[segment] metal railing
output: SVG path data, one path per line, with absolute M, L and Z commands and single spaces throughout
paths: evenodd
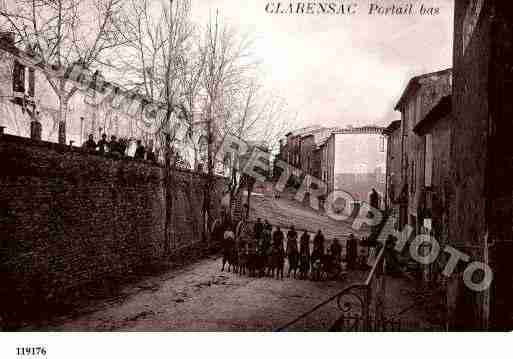
M 337 331 L 341 330 L 354 331 L 362 330 L 365 331 L 377 331 L 382 330 L 385 322 L 383 310 L 384 310 L 385 286 L 385 252 L 387 249 L 385 245 L 381 245 L 379 252 L 369 272 L 366 277 L 365 281 L 348 286 L 340 292 L 320 303 L 308 311 L 291 321 L 275 330 L 278 331 L 284 331 L 291 327 L 303 319 L 329 304 L 336 301 L 338 309 L 343 313 L 341 315 L 330 328 L 330 331 Z M 381 236 L 388 219 L 386 214 L 383 220 L 376 230 L 376 237 Z
M 340 292 L 327 299 L 293 320 L 279 328 L 275 331 L 284 331 L 328 304 L 336 301 L 338 308 L 342 313 L 341 317 L 331 326 L 330 330 L 355 330 L 362 329 L 366 331 L 378 330 L 375 318 L 381 318 L 383 315 L 382 311 L 383 307 L 384 288 L 384 260 L 385 246 L 382 246 L 374 264 L 363 282 L 351 285 Z
M 331 331 L 342 330 L 356 330 L 361 329 L 365 331 L 378 331 L 382 329 L 381 325 L 384 321 L 385 278 L 384 274 L 385 256 L 386 247 L 382 246 L 374 263 L 364 282 L 352 285 L 346 288 L 337 295 L 337 306 L 342 312 L 341 317 L 334 323 L 330 329 Z M 353 322 L 353 326 L 347 327 L 348 319 Z

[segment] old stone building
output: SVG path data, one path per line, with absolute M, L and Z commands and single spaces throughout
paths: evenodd
M 334 171 L 335 155 L 335 136 L 332 134 L 327 138 L 319 145 L 320 159 L 320 172 L 321 176 L 320 179 L 327 185 L 327 189 L 328 193 L 334 191 L 335 181 Z
M 511 144 L 513 109 L 513 9 L 509 2 L 484 0 L 455 0 L 454 59 L 453 124 L 451 136 L 451 177 L 453 181 L 454 195 L 451 201 L 449 224 L 449 238 L 452 246 L 470 256 L 470 260 L 487 263 L 493 271 L 493 282 L 488 290 L 474 291 L 467 288 L 463 283 L 461 271 L 451 277 L 448 293 L 449 310 L 452 329 L 467 329 L 512 330 L 513 309 L 511 305 L 513 298 L 513 236 L 512 232 L 513 206 L 513 184 L 511 177 L 513 170 L 513 148 Z
M 373 126 L 354 127 L 350 126 L 346 128 L 337 127 L 329 128 L 318 127 L 301 129 L 287 134 L 285 139 L 281 140 L 280 152 L 278 158 L 301 170 L 302 175 L 309 174 L 325 183 L 328 193 L 337 190 L 343 190 L 352 194 L 357 201 L 366 201 L 371 188 L 375 188 L 383 195 L 385 187 L 386 145 L 382 127 Z
M 300 166 L 303 171 L 308 174 L 313 176 L 314 168 L 314 152 L 316 148 L 315 138 L 313 134 L 308 134 L 301 137 L 300 152 Z
M 317 145 L 313 152 L 312 157 L 313 161 L 312 168 L 312 176 L 316 178 L 320 179 L 322 175 L 321 169 L 322 163 L 322 155 L 321 148 Z
M 409 82 L 394 110 L 401 112 L 401 195 L 404 200 L 400 207 L 400 227 L 408 224 L 414 229 L 416 233 L 420 233 L 424 224 L 421 215 L 421 206 L 423 199 L 425 183 L 424 175 L 425 149 L 425 139 L 414 132 L 414 128 L 439 101 L 443 97 L 451 94 L 452 80 L 452 69 L 440 71 L 413 77 Z
M 165 143 L 161 124 L 151 115 L 158 106 L 147 101 L 137 94 L 125 90 L 119 85 L 108 81 L 97 71 L 93 74 L 84 69 L 77 71 L 76 65 L 66 69 L 44 63 L 40 67 L 27 65 L 32 57 L 30 50 L 17 48 L 14 44 L 14 33 L 5 32 L 0 35 L 0 124 L 6 134 L 29 137 L 31 133 L 31 125 L 33 108 L 37 112 L 40 125 L 40 140 L 52 142 L 65 142 L 74 146 L 81 146 L 91 134 L 97 142 L 104 132 L 109 140 L 112 135 L 125 139 L 129 142 L 127 153 L 130 157 L 135 153 L 136 141 L 141 140 L 147 149 L 153 149 L 158 157 L 163 160 Z M 197 168 L 201 160 L 201 139 L 205 137 L 205 126 L 200 115 L 195 114 L 192 131 L 194 137 L 179 141 L 176 135 L 172 142 L 174 152 L 179 153 L 186 168 Z M 77 87 L 68 101 L 66 110 L 62 110 L 66 119 L 63 124 L 59 116 L 60 111 L 58 98 L 42 69 L 47 70 L 48 77 L 54 79 L 58 76 L 64 76 L 68 82 L 66 86 L 70 88 Z M 186 124 L 179 115 L 172 114 L 170 127 L 175 128 L 180 125 L 179 133 L 186 133 Z M 95 90 L 96 84 L 102 84 L 105 94 Z M 24 60 L 17 61 L 13 54 Z
M 279 157 L 284 161 L 292 166 L 299 168 L 301 164 L 301 149 L 300 151 L 301 145 L 301 135 L 296 135 L 290 132 L 285 135 L 286 137 L 284 141 L 283 138 L 280 142 L 280 152 Z
M 276 158 L 283 161 L 300 170 L 301 177 L 307 174 L 327 183 L 330 178 L 328 161 L 333 158 L 330 154 L 332 150 L 329 141 L 331 133 L 328 129 L 317 126 L 313 126 L 287 133 L 285 138 L 280 140 L 280 151 Z M 293 177 L 297 186 L 302 179 Z
M 413 129 L 415 134 L 421 137 L 425 145 L 423 176 L 424 177 L 423 192 L 419 206 L 419 214 L 423 224 L 423 233 L 432 235 L 442 247 L 448 244 L 448 237 L 449 207 L 452 191 L 450 173 L 450 142 L 452 122 L 451 109 L 451 96 L 445 96 Z M 425 267 L 424 274 L 427 282 L 437 282 L 442 269 L 439 261 Z

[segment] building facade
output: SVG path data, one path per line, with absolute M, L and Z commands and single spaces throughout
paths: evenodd
M 332 154 L 333 148 L 332 144 L 329 140 L 331 135 L 324 127 L 314 126 L 287 133 L 284 138 L 280 140 L 280 151 L 276 158 L 287 163 L 300 171 L 302 177 L 307 174 L 325 182 L 329 185 L 332 175 L 329 171 L 328 163 L 332 163 Z M 301 178 L 292 177 L 297 187 L 301 182 Z M 273 174 L 276 178 L 277 173 Z
M 489 289 L 478 291 L 468 289 L 463 283 L 461 270 L 451 277 L 447 295 L 452 329 L 512 330 L 513 326 L 513 310 L 511 305 L 513 298 L 513 263 L 511 259 L 513 255 L 513 184 L 511 177 L 513 170 L 513 148 L 510 140 L 513 127 L 513 21 L 513 9 L 507 1 L 475 0 L 455 0 L 454 45 L 454 85 L 452 109 L 454 118 L 451 136 L 451 175 L 455 195 L 451 201 L 449 224 L 449 236 L 451 245 L 471 257 L 471 261 L 482 262 L 489 265 L 493 273 L 493 280 Z
M 321 175 L 320 179 L 326 184 L 328 193 L 333 192 L 335 185 L 335 174 L 334 170 L 335 166 L 335 136 L 336 135 L 332 134 L 319 145 L 319 150 L 320 162 L 319 160 L 320 167 L 319 172 Z
M 103 82 L 104 89 L 108 87 L 114 89 L 110 95 L 100 95 L 100 91 L 95 91 L 96 81 L 86 86 L 81 83 L 78 90 L 68 99 L 65 126 L 59 121 L 59 99 L 40 67 L 28 67 L 18 62 L 13 53 L 24 59 L 31 58 L 31 52 L 15 47 L 15 38 L 13 33 L 5 32 L 0 34 L 1 47 L 0 56 L 0 126 L 4 127 L 5 133 L 29 138 L 31 130 L 32 113 L 36 113 L 40 124 L 40 139 L 49 142 L 61 142 L 65 137 L 67 144 L 80 147 L 91 134 L 97 142 L 104 132 L 109 140 L 111 136 L 126 139 L 129 143 L 127 155 L 134 156 L 137 140 L 141 140 L 147 149 L 153 149 L 157 157 L 163 162 L 165 143 L 157 118 L 152 124 L 146 106 L 150 103 L 112 83 Z M 198 165 L 205 162 L 203 158 L 205 153 L 202 149 L 206 131 L 204 121 L 196 120 L 192 126 L 193 137 L 183 136 L 183 141 L 175 136 L 172 144 L 174 153 L 178 154 L 185 168 L 198 169 Z M 170 122 L 170 127 L 180 124 L 184 134 L 186 127 L 181 117 L 173 113 Z M 68 76 L 68 81 L 78 86 L 77 80 L 83 81 L 81 73 L 78 78 L 70 75 L 73 71 L 69 68 L 63 72 Z M 49 77 L 58 75 L 57 67 L 52 66 L 52 71 L 47 72 Z M 222 174 L 222 164 L 216 164 L 216 174 Z M 93 77 L 102 75 L 97 71 Z M 131 102 L 136 97 L 138 101 Z M 51 66 L 46 65 L 46 70 Z
M 421 214 L 424 191 L 424 185 L 425 139 L 414 132 L 415 127 L 442 98 L 451 94 L 452 84 L 452 69 L 435 72 L 414 77 L 409 82 L 394 110 L 401 112 L 401 195 L 403 200 L 400 207 L 399 226 L 409 225 L 413 228 L 415 233 L 420 233 L 424 225 Z
M 306 173 L 310 175 L 317 171 L 314 170 L 314 152 L 316 148 L 315 138 L 313 134 L 307 134 L 309 135 L 302 136 L 300 144 L 300 168 Z
M 328 193 L 338 190 L 343 190 L 350 193 L 357 201 L 368 201 L 368 195 L 372 188 L 376 188 L 381 194 L 383 199 L 385 190 L 386 150 L 386 142 L 383 132 L 384 128 L 377 126 L 351 127 L 343 128 L 325 128 L 317 126 L 288 133 L 285 138 L 280 141 L 280 151 L 278 158 L 299 169 L 303 175 L 308 174 L 325 183 Z
M 435 238 L 441 247 L 445 247 L 449 243 L 448 232 L 450 211 L 449 210 L 452 193 L 450 170 L 450 151 L 452 120 L 452 102 L 451 96 L 445 96 L 414 128 L 414 133 L 423 139 L 425 145 L 424 164 L 424 177 L 422 201 L 419 205 L 419 214 L 423 224 L 422 232 Z M 427 282 L 438 283 L 442 282 L 441 273 L 443 269 L 443 262 L 437 261 L 432 264 L 424 267 L 424 278 Z

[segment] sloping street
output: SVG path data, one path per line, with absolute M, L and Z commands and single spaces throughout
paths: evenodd
M 294 192 L 287 191 L 281 194 L 280 199 L 274 199 L 267 196 L 253 194 L 251 200 L 250 219 L 254 221 L 258 218 L 269 221 L 274 226 L 279 226 L 284 230 L 288 229 L 293 224 L 298 231 L 307 230 L 312 233 L 316 233 L 320 229 L 323 233 L 326 239 L 331 240 L 336 238 L 343 240 L 351 233 L 361 237 L 368 235 L 368 231 L 364 228 L 358 232 L 351 228 L 351 221 L 344 222 L 331 219 L 327 214 L 317 211 L 302 204 L 294 199 Z
M 272 330 L 285 324 L 325 299 L 335 294 L 351 283 L 362 277 L 362 272 L 351 273 L 344 281 L 315 282 L 307 280 L 256 278 L 220 271 L 220 258 L 212 258 L 191 265 L 175 272 L 152 278 L 125 288 L 117 299 L 103 302 L 84 310 L 89 313 L 73 318 L 60 318 L 59 323 L 47 328 L 38 329 L 65 331 L 203 331 L 209 330 L 224 331 L 239 331 Z M 307 323 L 310 330 L 327 330 L 337 317 L 338 311 L 335 302 L 310 318 Z
M 350 285 L 364 279 L 366 272 L 356 271 L 348 274 L 343 280 L 318 282 L 288 278 L 281 280 L 270 278 L 256 278 L 220 271 L 220 258 L 212 257 L 180 269 L 126 286 L 117 297 L 98 302 L 71 315 L 58 318 L 53 323 L 40 326 L 22 328 L 24 330 L 78 331 L 270 331 L 278 329 Z M 407 308 L 407 313 L 399 317 L 403 322 L 403 330 L 429 330 L 440 329 L 440 325 L 436 323 L 432 309 L 414 306 L 418 298 L 415 286 L 405 279 L 389 277 L 387 281 L 387 293 L 385 313 L 392 318 Z M 288 330 L 328 331 L 341 314 L 334 300 L 291 326 Z

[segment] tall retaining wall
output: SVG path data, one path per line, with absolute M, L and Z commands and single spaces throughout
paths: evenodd
M 0 275 L 1 279 L 0 302 L 2 316 L 24 316 L 24 312 L 49 304 L 58 304 L 73 300 L 74 295 L 109 280 L 121 277 L 157 263 L 166 255 L 166 245 L 174 254 L 184 248 L 191 249 L 204 243 L 202 210 L 203 202 L 203 189 L 207 180 L 204 175 L 191 172 L 174 171 L 171 177 L 170 192 L 172 200 L 171 213 L 166 213 L 164 181 L 164 169 L 156 165 L 130 159 L 112 159 L 65 146 L 0 134 Z M 223 181 L 218 178 L 212 196 L 215 214 L 218 210 Z M 170 217 L 169 236 L 165 236 L 166 214 Z

